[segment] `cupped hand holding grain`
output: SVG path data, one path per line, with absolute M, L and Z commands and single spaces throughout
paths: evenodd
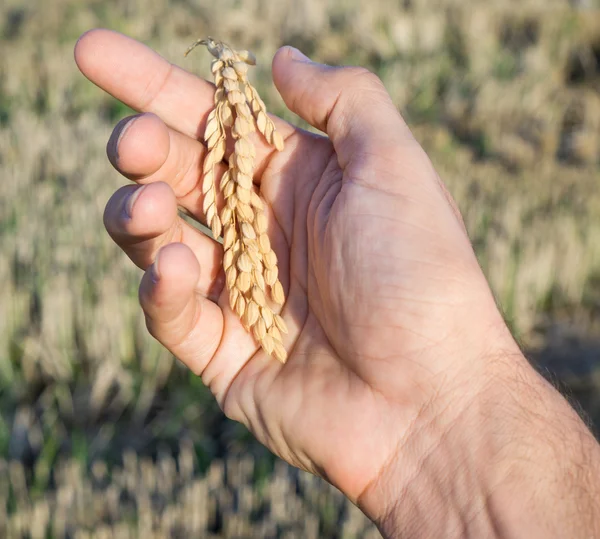
M 595 465 L 599 459 L 594 440 L 567 404 L 532 371 L 509 333 L 478 264 L 457 207 L 377 77 L 362 68 L 336 68 L 313 63 L 292 47 L 280 48 L 273 61 L 273 79 L 287 107 L 327 135 L 314 135 L 272 117 L 285 142 L 284 152 L 277 152 L 256 133 L 250 134 L 256 149 L 254 187 L 265 199 L 268 232 L 287 299 L 281 313 L 290 332 L 282 337 L 289 359 L 284 366 L 265 355 L 230 307 L 222 269 L 223 247 L 181 219 L 178 208 L 206 225 L 201 175 L 207 148 L 200 142 L 213 101 L 215 86 L 168 62 L 139 42 L 107 30 L 94 30 L 82 35 L 74 52 L 79 69 L 95 84 L 141 113 L 118 124 L 107 146 L 114 167 L 134 183 L 117 190 L 106 207 L 105 226 L 116 242 L 145 273 L 139 290 L 149 331 L 206 383 L 228 416 L 245 424 L 265 445 L 288 462 L 322 476 L 339 488 L 391 537 L 452 537 L 469 532 L 482 538 L 510 528 L 513 521 L 536 536 L 535 518 L 548 510 L 548 496 L 529 497 L 518 503 L 511 495 L 533 479 L 530 459 L 547 462 L 548 483 L 563 479 L 552 450 L 536 447 L 533 433 L 543 430 L 551 440 L 554 433 L 540 418 L 557 413 L 563 419 L 559 434 L 575 432 Z M 565 517 L 576 503 L 563 494 L 558 516 Z M 226 167 L 215 167 L 217 181 Z

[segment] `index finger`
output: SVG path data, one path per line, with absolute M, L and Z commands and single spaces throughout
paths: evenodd
M 137 41 L 117 32 L 105 29 L 95 29 L 82 34 L 75 47 L 75 60 L 82 73 L 92 82 L 133 109 L 142 112 L 153 112 L 174 129 L 194 138 L 202 138 L 204 121 L 213 105 L 214 85 L 172 64 L 153 50 Z
M 95 29 L 87 32 L 80 37 L 75 47 L 75 60 L 80 70 L 90 81 L 135 110 L 142 112 L 152 112 L 161 118 L 167 125 L 180 132 L 193 138 L 202 140 L 207 117 L 214 105 L 214 85 L 171 63 L 150 48 L 135 40 L 117 32 L 105 29 Z M 262 160 L 274 150 L 263 141 L 256 140 L 257 154 L 256 166 L 260 168 Z M 295 130 L 291 125 L 281 120 L 274 119 L 277 128 L 285 139 Z

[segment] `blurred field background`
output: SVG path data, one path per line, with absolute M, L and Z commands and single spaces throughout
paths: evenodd
M 124 32 L 153 47 L 170 60 L 208 77 L 209 55 L 200 52 L 184 60 L 182 53 L 195 38 L 210 35 L 255 52 L 260 63 L 251 76 L 271 111 L 292 120 L 271 82 L 270 61 L 278 46 L 291 43 L 320 62 L 365 65 L 379 74 L 459 203 L 479 258 L 508 322 L 532 361 L 577 404 L 597 433 L 600 426 L 600 3 L 596 1 L 538 0 L 479 2 L 472 0 L 218 0 L 54 0 L 4 1 L 0 3 L 0 500 L 0 538 L 236 537 L 333 538 L 379 537 L 359 511 L 321 481 L 276 462 L 242 427 L 225 419 L 201 384 L 147 335 L 137 300 L 139 273 L 109 240 L 102 226 L 102 210 L 111 193 L 124 182 L 106 161 L 105 146 L 114 123 L 132 112 L 96 88 L 79 74 L 72 58 L 73 43 L 84 30 L 101 26 Z

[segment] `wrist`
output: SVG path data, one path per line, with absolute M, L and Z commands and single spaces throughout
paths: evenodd
M 600 473 L 600 451 L 591 434 L 568 403 L 534 371 L 519 351 L 500 356 L 485 363 L 491 367 L 485 383 L 476 389 L 467 382 L 453 390 L 458 399 L 433 402 L 422 410 L 395 456 L 359 500 L 359 506 L 374 520 L 385 537 L 578 537 L 576 526 L 581 526 L 581 537 L 595 528 L 594 515 L 600 513 L 596 483 Z
M 474 391 L 474 387 L 466 382 L 454 386 L 451 397 L 445 399 L 439 396 L 421 409 L 395 456 L 359 501 L 361 508 L 377 525 L 385 538 L 449 537 L 493 537 L 493 521 L 488 513 L 489 483 L 493 483 L 493 477 L 489 477 L 491 468 L 499 465 L 501 451 L 495 442 L 487 440 L 487 423 L 493 423 L 488 398 L 491 394 L 487 388 Z

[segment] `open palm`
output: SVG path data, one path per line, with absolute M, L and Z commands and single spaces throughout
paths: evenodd
M 145 188 L 129 185 L 118 190 L 108 203 L 104 220 L 109 233 L 134 262 L 146 271 L 139 291 L 150 332 L 207 383 L 228 417 L 241 421 L 268 447 L 289 462 L 325 477 L 356 502 L 405 448 L 414 420 L 430 408 L 444 410 L 452 404 L 445 397 L 459 385 L 466 396 L 482 389 L 469 385 L 469 371 L 486 369 L 486 345 L 493 332 L 510 340 L 475 258 L 459 214 L 424 153 L 413 138 L 381 84 L 373 75 L 359 68 L 331 68 L 312 63 L 289 48 L 280 49 L 273 63 L 274 80 L 287 106 L 329 137 L 316 136 L 276 119 L 286 143 L 284 152 L 274 152 L 256 135 L 257 157 L 256 183 L 270 207 L 269 228 L 287 298 L 282 314 L 291 330 L 284 340 L 290 358 L 284 366 L 265 355 L 229 308 L 221 268 L 222 246 L 179 218 L 178 207 L 203 223 L 201 182 L 204 147 L 198 139 L 212 105 L 213 85 L 171 64 L 146 47 L 122 35 L 105 30 L 94 30 L 81 37 L 74 52 L 80 69 L 94 83 L 143 114 L 118 125 L 109 142 L 109 158 L 120 172 Z

